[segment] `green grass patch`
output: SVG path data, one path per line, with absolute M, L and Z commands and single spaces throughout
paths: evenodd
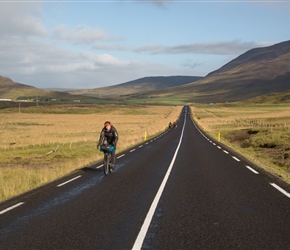
M 138 104 L 155 105 L 183 105 L 187 102 L 185 98 L 169 98 L 171 97 L 165 98 L 156 98 L 152 97 L 154 98 L 150 98 L 134 99 L 124 101 L 127 103 L 134 104 Z

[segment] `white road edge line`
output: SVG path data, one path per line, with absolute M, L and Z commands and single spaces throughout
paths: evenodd
M 137 149 L 134 149 L 130 150 L 130 152 L 132 152 L 136 150 Z
M 270 183 L 272 186 L 285 195 L 289 198 L 290 198 L 290 194 L 280 187 L 274 183 Z
M 186 122 L 186 115 L 185 117 L 184 124 L 178 146 L 177 147 L 171 162 L 162 182 L 150 208 L 147 214 L 140 231 L 135 241 L 134 245 L 132 249 L 136 250 L 137 249 L 141 249 L 143 242 L 147 232 L 153 216 L 156 208 L 165 186 L 168 179 L 173 166 L 178 152 L 182 141 L 185 126 Z
M 230 153 L 225 150 L 223 150 L 224 153 L 228 154 Z
M 56 186 L 59 187 L 60 187 L 67 184 L 68 183 L 69 183 L 81 177 L 81 175 L 77 176 L 69 180 L 58 185 Z
M 249 170 L 256 174 L 260 174 L 258 172 L 249 166 L 246 166 Z
M 121 155 L 116 158 L 118 159 L 122 157 L 126 155 L 124 154 Z
M 24 202 L 20 202 L 8 208 L 1 211 L 0 210 L 0 215 L 1 215 L 11 210 L 24 204 Z

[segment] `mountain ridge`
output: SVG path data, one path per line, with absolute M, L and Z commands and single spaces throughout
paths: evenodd
M 202 79 L 204 77 L 196 76 L 148 76 L 150 77 L 145 77 L 123 83 L 111 86 L 91 89 L 70 91 L 69 94 L 75 94 L 91 96 L 116 97 L 125 96 L 134 94 L 139 93 L 146 93 L 161 90 L 174 86 L 174 87 L 179 86 Z
M 41 89 L 28 85 L 20 83 L 15 82 L 11 79 L 7 77 L 1 76 L 0 77 L 0 98 L 11 99 L 15 100 L 20 97 L 26 95 L 32 96 L 41 95 L 46 95 L 51 92 Z
M 194 102 L 216 102 L 239 101 L 274 92 L 281 92 L 290 90 L 290 41 L 284 42 L 267 47 L 252 49 L 239 56 L 215 71 L 211 72 L 201 80 L 181 86 L 177 88 L 166 89 L 163 93 L 155 93 L 155 96 L 163 97 L 178 96 Z

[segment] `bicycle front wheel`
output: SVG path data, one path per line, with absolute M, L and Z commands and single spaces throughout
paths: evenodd
M 104 155 L 103 170 L 105 175 L 108 175 L 109 173 L 110 158 L 109 154 L 110 156 L 110 154 L 105 153 Z

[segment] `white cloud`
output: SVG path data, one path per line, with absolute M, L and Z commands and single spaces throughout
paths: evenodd
M 104 65 L 121 66 L 126 66 L 130 63 L 127 61 L 123 61 L 111 55 L 107 54 L 102 54 L 97 56 L 97 60 L 95 62 L 96 65 Z
M 121 76 L 117 79 L 122 79 L 121 77 L 124 73 L 128 74 L 127 79 L 135 74 L 126 69 L 129 65 L 131 69 L 134 63 L 121 59 L 109 54 L 96 54 L 86 51 L 79 52 L 56 47 L 55 45 L 41 42 L 30 38 L 22 40 L 15 37 L 11 37 L 0 40 L 0 54 L 1 58 L 0 63 L 0 75 L 12 78 L 12 80 L 42 88 L 53 87 L 79 88 L 104 86 L 110 84 L 117 84 L 116 80 L 116 76 Z
M 42 23 L 41 16 L 41 11 L 39 3 L 21 3 L 1 3 L 0 14 L 0 75 L 6 76 L 12 78 L 12 80 L 42 88 L 49 87 L 56 87 L 79 88 L 85 85 L 95 87 L 99 84 L 104 85 L 112 83 L 116 76 L 115 72 L 123 71 L 130 62 L 116 57 L 108 53 L 102 54 L 93 53 L 81 50 L 76 46 L 73 48 L 77 50 L 68 49 L 58 46 L 60 41 L 68 42 L 65 46 L 72 43 L 77 44 L 87 44 L 114 39 L 105 32 L 100 29 L 93 28 L 86 25 L 78 25 L 74 27 L 70 27 L 66 25 L 59 25 L 50 32 L 45 29 Z M 65 44 L 61 43 L 62 47 Z
M 130 50 L 125 46 L 121 45 L 113 45 L 106 43 L 107 44 L 103 43 L 102 44 L 100 43 L 95 43 L 92 47 L 93 49 L 98 50 L 109 50 L 122 51 L 126 51 Z
M 0 31 L 1 37 L 6 36 L 26 37 L 29 36 L 42 36 L 47 34 L 47 31 L 41 22 L 41 19 L 39 18 L 40 12 L 40 3 L 32 3 L 28 2 L 26 3 L 1 3 L 0 14 Z
M 74 27 L 70 28 L 65 24 L 61 24 L 63 25 L 59 25 L 55 28 L 54 29 L 52 33 L 54 37 L 61 40 L 65 40 L 74 43 L 83 43 L 87 44 L 88 43 L 92 43 L 99 40 L 104 40 L 109 39 L 109 36 L 105 32 L 100 29 L 91 28 L 86 25 L 78 25 Z

